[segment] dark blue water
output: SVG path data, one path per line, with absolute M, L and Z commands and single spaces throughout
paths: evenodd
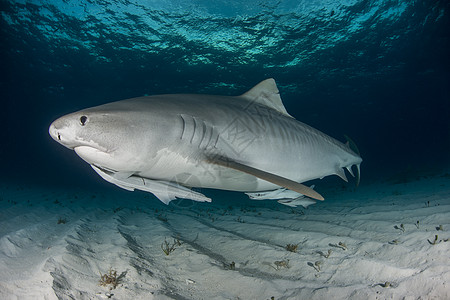
M 261 80 L 275 77 L 288 112 L 300 120 L 344 142 L 344 133 L 356 142 L 364 160 L 362 166 L 362 183 L 404 174 L 416 176 L 448 170 L 450 161 L 450 67 L 449 19 L 450 6 L 448 1 L 319 1 L 185 1 L 37 1 L 1 1 L 0 86 L 2 131 L 0 152 L 2 176 L 5 180 L 63 186 L 113 187 L 101 179 L 71 151 L 55 143 L 48 135 L 48 126 L 55 118 L 76 110 L 112 101 L 148 94 L 173 93 L 204 93 L 234 95 L 243 93 Z

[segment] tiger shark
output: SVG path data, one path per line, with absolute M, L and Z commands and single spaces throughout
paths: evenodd
M 347 181 L 344 168 L 353 176 L 352 166 L 356 166 L 358 184 L 362 159 L 351 143 L 343 143 L 293 118 L 284 107 L 275 80 L 270 78 L 261 82 L 241 96 L 228 96 L 193 94 L 171 94 L 140 97 L 123 100 L 85 109 L 60 117 L 49 126 L 49 134 L 55 141 L 72 150 L 85 161 L 105 180 L 127 190 L 140 190 L 152 193 L 166 204 L 178 197 L 203 202 L 211 202 L 210 198 L 191 188 L 210 188 L 245 192 L 253 200 L 274 199 L 285 205 L 306 207 L 324 198 L 311 187 L 307 187 L 303 182 L 335 174 Z

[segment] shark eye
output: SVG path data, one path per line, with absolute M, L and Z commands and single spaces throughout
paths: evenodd
M 85 125 L 87 120 L 87 116 L 84 116 L 84 115 L 80 117 L 80 122 L 83 127 Z

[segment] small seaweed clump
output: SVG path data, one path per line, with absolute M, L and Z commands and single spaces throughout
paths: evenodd
M 290 268 L 289 264 L 289 260 L 287 259 L 288 260 L 276 261 L 274 262 L 275 266 L 276 267 L 272 267 L 275 268 L 277 271 L 284 267 L 285 268 Z
M 100 286 L 109 287 L 110 290 L 114 289 L 118 286 L 119 282 L 119 279 L 117 275 L 117 271 L 113 269 L 110 268 L 108 272 L 108 273 L 103 274 L 102 275 L 100 271 L 100 276 L 101 278 L 99 282 L 99 284 Z
M 285 247 L 286 250 L 292 252 L 297 253 L 298 248 L 298 244 L 287 244 Z
M 234 261 L 233 261 L 229 264 L 224 263 L 224 268 L 228 270 L 235 270 L 236 265 Z
M 172 245 L 169 244 L 166 239 L 165 239 L 163 243 L 161 244 L 161 248 L 164 253 L 168 256 L 171 253 L 176 249 L 176 246 L 181 246 L 181 243 L 179 239 L 174 239 L 174 241 Z
M 344 243 L 343 242 L 339 242 L 337 246 L 342 249 L 345 250 L 347 250 L 347 245 Z
M 321 268 L 322 262 L 320 261 L 316 261 L 314 264 L 310 262 L 307 263 L 308 265 L 312 267 L 318 272 L 322 271 L 321 270 Z
M 67 223 L 67 219 L 59 217 L 58 222 L 57 220 L 57 224 L 66 224 Z
M 432 245 L 435 245 L 440 243 L 442 241 L 438 239 L 438 235 L 435 235 L 435 237 L 434 241 L 430 241 L 428 238 L 428 242 Z

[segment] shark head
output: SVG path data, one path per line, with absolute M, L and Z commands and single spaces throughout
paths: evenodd
M 131 123 L 131 119 L 124 112 L 103 110 L 94 108 L 83 110 L 60 117 L 51 124 L 49 128 L 49 135 L 56 141 L 62 145 L 74 151 L 84 160 L 90 164 L 99 166 L 116 171 L 124 171 L 130 169 L 136 170 L 140 157 L 139 150 L 133 140 L 138 133 L 138 129 Z

